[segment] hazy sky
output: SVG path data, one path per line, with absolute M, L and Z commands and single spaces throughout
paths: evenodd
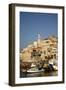
M 38 35 L 37 37 L 38 33 L 40 33 L 41 37 L 41 38 L 45 38 L 49 36 L 53 35 L 57 36 L 58 32 L 57 34 L 58 30 L 58 24 L 57 26 L 58 22 L 57 19 L 58 21 L 58 15 L 57 14 L 49 13 L 41 13 L 27 12 L 20 12 L 20 48 L 24 48 L 25 47 L 32 42 L 36 40 L 37 40 Z

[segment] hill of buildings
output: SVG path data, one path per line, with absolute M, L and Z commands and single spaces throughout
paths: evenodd
M 49 38 L 42 39 L 40 38 L 40 34 L 38 34 L 38 37 L 37 41 L 35 41 L 26 47 L 21 50 L 20 53 L 20 60 L 23 62 L 32 62 L 45 61 L 53 59 L 53 60 L 57 60 L 58 56 L 58 42 L 57 37 L 53 36 L 47 37 Z

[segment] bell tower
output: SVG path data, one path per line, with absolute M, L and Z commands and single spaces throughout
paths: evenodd
M 40 46 L 40 33 L 38 33 L 38 43 Z

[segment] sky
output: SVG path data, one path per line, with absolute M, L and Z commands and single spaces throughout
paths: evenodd
M 56 36 L 58 35 L 58 15 L 57 14 L 49 13 L 42 13 L 28 12 L 20 12 L 20 49 L 27 47 L 27 45 L 32 43 L 32 42 L 37 40 L 38 36 L 38 34 L 39 32 L 42 39 L 43 39 L 53 35 Z

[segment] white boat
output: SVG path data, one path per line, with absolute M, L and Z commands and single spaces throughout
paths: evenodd
M 36 73 L 44 71 L 43 69 L 39 70 L 38 69 L 36 66 L 36 64 L 35 66 L 32 62 L 31 69 L 27 70 L 28 73 Z
M 58 66 L 54 65 L 53 66 L 53 67 L 55 71 L 58 70 Z
M 49 65 L 50 63 L 55 71 L 59 69 L 58 68 L 56 60 L 50 60 L 49 63 Z M 54 65 L 54 63 L 55 63 L 55 64 Z
M 26 71 L 29 73 L 37 73 L 45 71 L 43 69 L 41 70 L 35 69 L 37 70 L 34 70 L 30 69 Z

